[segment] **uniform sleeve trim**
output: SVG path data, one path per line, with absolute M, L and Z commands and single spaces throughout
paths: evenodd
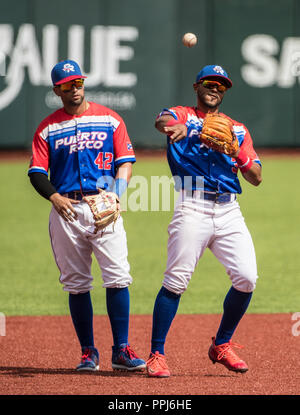
M 178 119 L 178 118 L 176 114 L 176 113 L 169 109 L 165 108 L 160 112 L 160 115 L 159 113 L 158 118 L 164 115 L 169 115 L 173 116 L 177 121 Z
M 130 162 L 134 163 L 135 161 L 136 163 L 136 158 L 132 156 L 123 156 L 121 157 L 117 157 L 119 158 L 115 159 L 115 164 L 117 165 L 121 163 Z
M 48 176 L 48 172 L 42 167 L 36 166 L 31 167 L 28 171 L 28 175 L 32 173 L 36 173 L 37 172 L 45 174 L 47 176 Z

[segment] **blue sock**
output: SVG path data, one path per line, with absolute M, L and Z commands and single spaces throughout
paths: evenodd
M 151 352 L 154 353 L 157 351 L 161 354 L 164 354 L 164 346 L 166 339 L 167 334 L 169 330 L 173 320 L 176 314 L 181 296 L 171 292 L 162 286 L 157 296 L 154 307 L 153 316 L 152 338 L 151 343 Z
M 107 310 L 110 321 L 114 343 L 114 347 L 116 348 L 124 344 L 128 344 L 129 317 L 130 299 L 128 287 L 123 288 L 106 288 L 106 300 Z
M 69 294 L 69 306 L 72 319 L 80 344 L 82 348 L 90 346 L 90 347 L 94 347 L 93 324 L 93 309 L 90 295 L 90 291 L 82 294 Z
M 226 296 L 224 301 L 223 308 L 224 312 L 222 318 L 215 340 L 215 344 L 218 345 L 228 342 L 231 338 L 239 322 L 243 316 L 247 309 L 250 302 L 252 296 L 252 292 L 248 293 L 242 292 L 237 290 L 233 287 L 231 287 Z

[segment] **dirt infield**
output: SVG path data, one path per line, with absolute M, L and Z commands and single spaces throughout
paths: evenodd
M 143 373 L 130 374 L 111 371 L 111 334 L 107 316 L 95 316 L 95 342 L 100 351 L 100 372 L 88 374 L 77 373 L 74 369 L 79 362 L 80 352 L 71 321 L 69 316 L 21 317 L 6 317 L 6 335 L 0 338 L 0 395 L 193 395 L 296 395 L 300 394 L 299 356 L 300 336 L 293 335 L 292 328 L 295 323 L 291 318 L 291 314 L 251 314 L 245 315 L 234 337 L 233 341 L 243 344 L 245 348 L 238 351 L 239 355 L 246 360 L 250 370 L 244 374 L 236 374 L 217 364 L 213 365 L 207 356 L 211 336 L 215 333 L 220 319 L 219 315 L 178 315 L 175 319 L 167 340 L 166 353 L 172 376 L 167 379 L 150 379 Z M 147 359 L 149 353 L 151 329 L 151 316 L 131 316 L 129 341 L 140 357 Z
M 28 395 L 41 396 L 84 395 L 92 396 L 169 395 L 203 396 L 248 395 L 300 395 L 299 353 L 300 337 L 292 334 L 293 321 L 290 314 L 247 314 L 243 319 L 236 332 L 233 340 L 246 346 L 237 353 L 249 364 L 249 371 L 245 374 L 238 374 L 227 371 L 223 366 L 211 363 L 207 356 L 210 339 L 215 333 L 220 320 L 220 315 L 177 315 L 167 339 L 166 350 L 167 359 L 172 375 L 169 379 L 149 379 L 145 373 L 129 374 L 122 372 L 113 372 L 111 368 L 111 346 L 112 338 L 107 316 L 95 316 L 94 324 L 96 345 L 100 351 L 100 371 L 92 374 L 79 374 L 74 369 L 80 358 L 80 351 L 70 317 L 66 316 L 22 317 L 6 317 L 6 336 L 0 336 L 0 396 Z M 151 316 L 139 316 L 131 316 L 129 341 L 140 357 L 147 359 L 150 350 Z M 300 157 L 300 149 L 258 150 L 260 157 Z M 0 161 L 30 160 L 30 152 L 0 152 Z M 137 151 L 137 157 L 151 158 L 166 156 L 164 151 Z

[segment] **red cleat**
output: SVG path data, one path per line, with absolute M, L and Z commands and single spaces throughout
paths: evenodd
M 156 351 L 155 354 L 151 353 L 147 362 L 146 363 L 147 370 L 148 376 L 153 377 L 158 377 L 162 378 L 170 376 L 170 372 L 167 365 L 166 361 L 165 356 Z
M 219 363 L 225 366 L 229 370 L 242 373 L 247 372 L 248 368 L 247 364 L 237 356 L 237 354 L 233 351 L 232 347 L 243 348 L 241 345 L 231 342 L 231 340 L 227 343 L 222 344 L 217 346 L 215 344 L 215 337 L 212 338 L 212 343 L 209 349 L 208 354 L 210 360 L 214 363 Z

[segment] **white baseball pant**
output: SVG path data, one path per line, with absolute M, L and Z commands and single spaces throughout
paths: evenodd
M 129 286 L 132 282 L 132 278 L 129 272 L 130 268 L 127 258 L 128 254 L 126 233 L 123 224 L 123 220 L 120 216 L 115 225 L 111 224 L 102 231 L 94 235 L 93 217 L 87 202 L 81 201 L 80 203 L 73 206 L 78 215 L 78 219 L 73 222 L 66 222 L 57 212 L 53 206 L 50 213 L 49 222 L 49 231 L 52 248 L 55 260 L 60 272 L 60 282 L 64 285 L 63 289 L 73 294 L 83 293 L 92 289 L 93 276 L 91 274 L 92 254 L 93 252 L 102 272 L 103 287 L 108 288 L 121 288 Z
M 165 288 L 177 294 L 181 294 L 186 290 L 195 268 L 205 249 L 209 248 L 216 257 L 224 266 L 234 288 L 243 292 L 251 292 L 255 289 L 257 277 L 257 270 L 256 257 L 252 239 L 240 210 L 239 204 L 236 200 L 226 203 L 218 203 L 201 199 L 199 195 L 192 197 L 181 191 L 175 208 L 173 217 L 168 228 L 168 259 L 163 284 Z

